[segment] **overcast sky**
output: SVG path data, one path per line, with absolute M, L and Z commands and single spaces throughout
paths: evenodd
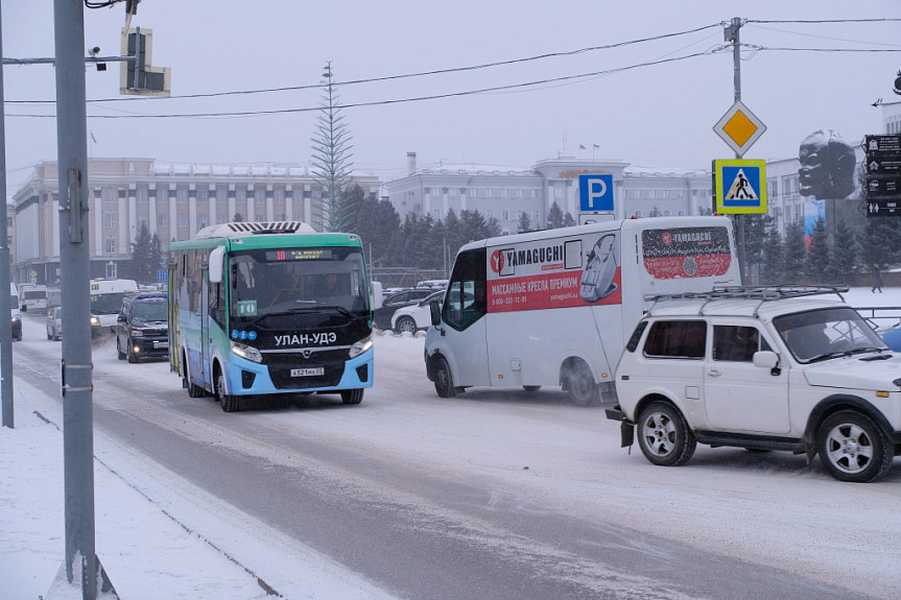
M 107 158 L 152 158 L 163 162 L 308 164 L 321 90 L 323 66 L 330 60 L 337 83 L 476 66 L 552 54 L 556 56 L 498 66 L 340 86 L 343 104 L 369 104 L 345 109 L 345 122 L 353 137 L 355 171 L 389 179 L 405 173 L 407 151 L 417 151 L 420 166 L 462 163 L 522 167 L 556 156 L 623 160 L 635 166 L 708 169 L 713 158 L 734 158 L 733 152 L 711 129 L 734 101 L 732 52 L 724 47 L 722 24 L 734 17 L 751 20 L 742 29 L 742 100 L 769 128 L 744 158 L 784 158 L 796 156 L 800 140 L 819 128 L 834 129 L 851 143 L 868 133 L 881 133 L 881 110 L 870 106 L 875 100 L 901 101 L 890 89 L 901 64 L 901 22 L 808 24 L 754 22 L 760 20 L 901 19 L 901 1 L 793 0 L 654 2 L 456 0 L 450 3 L 355 0 L 304 2 L 297 0 L 142 0 L 132 24 L 153 32 L 152 64 L 172 68 L 170 100 L 119 96 L 119 67 L 111 63 L 106 73 L 87 68 L 87 99 L 117 99 L 88 105 L 89 155 Z M 51 65 L 4 66 L 8 191 L 11 196 L 37 162 L 57 160 L 55 120 L 34 115 L 54 115 L 55 83 Z M 53 0 L 1 0 L 3 58 L 48 58 L 54 53 Z M 125 10 L 124 3 L 85 12 L 85 49 L 99 45 L 103 56 L 118 55 Z M 151 115 L 186 115 L 291 110 L 270 115 L 145 118 Z M 304 89 L 198 98 L 202 94 L 267 90 L 275 87 Z M 856 49 L 866 52 L 812 52 L 774 48 Z M 521 86 L 464 95 L 457 94 L 500 86 Z M 428 96 L 446 96 L 438 99 L 398 102 Z

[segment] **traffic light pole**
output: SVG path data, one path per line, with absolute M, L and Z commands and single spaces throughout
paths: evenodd
M 57 129 L 58 139 L 59 211 L 61 287 L 63 295 L 61 307 L 66 333 L 62 340 L 61 383 L 63 406 L 65 515 L 65 557 L 54 585 L 81 586 L 83 600 L 95 600 L 101 591 L 111 598 L 118 598 L 96 555 L 94 506 L 92 358 L 90 325 L 85 316 L 90 313 L 89 279 L 87 149 L 86 106 L 84 43 L 84 0 L 54 0 Z

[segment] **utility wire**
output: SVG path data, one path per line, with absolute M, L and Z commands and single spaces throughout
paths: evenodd
M 467 66 L 369 78 L 365 78 L 332 83 L 334 87 L 374 83 L 426 76 L 472 71 L 537 61 L 552 58 L 565 57 L 603 50 L 611 49 L 688 35 L 720 26 L 720 22 L 686 30 L 602 45 L 582 48 L 576 50 L 546 53 L 532 56 Z M 277 92 L 322 89 L 330 85 L 325 83 L 296 86 L 287 86 L 252 90 L 217 92 L 153 98 L 148 98 L 155 100 L 190 99 L 237 95 L 248 95 Z M 89 100 L 90 103 L 133 101 L 143 100 L 146 98 L 106 98 Z M 7 101 L 8 104 L 22 104 L 51 103 L 56 101 L 25 101 Z
M 464 96 L 514 90 L 587 78 L 609 75 L 640 68 L 681 61 L 712 54 L 721 51 L 723 46 L 715 49 L 676 57 L 662 59 L 606 70 L 567 76 L 563 76 L 532 81 L 463 91 L 398 99 L 342 104 L 333 108 L 340 109 L 388 105 L 411 102 L 459 97 Z M 149 119 L 172 118 L 226 118 L 321 111 L 322 106 L 280 109 L 205 113 L 180 113 L 149 115 L 88 115 L 88 119 Z M 27 117 L 50 118 L 55 115 L 6 114 L 7 117 Z

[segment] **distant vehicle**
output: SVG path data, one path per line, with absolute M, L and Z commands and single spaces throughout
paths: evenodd
M 901 453 L 901 391 L 899 385 L 901 357 L 892 353 L 867 322 L 840 297 L 848 288 L 784 286 L 752 288 L 726 288 L 695 294 L 662 295 L 637 324 L 615 371 L 618 405 L 606 411 L 607 417 L 620 422 L 622 446 L 631 446 L 635 438 L 648 461 L 661 467 L 687 464 L 698 444 L 803 453 L 811 460 L 817 453 L 825 470 L 836 479 L 849 482 L 871 482 L 887 474 L 896 453 Z
M 92 339 L 116 333 L 117 319 L 125 296 L 138 290 L 137 284 L 134 280 L 126 279 L 95 279 L 90 281 L 90 302 Z
M 168 305 L 167 294 L 158 292 L 140 292 L 126 296 L 123 300 L 117 320 L 116 334 L 117 338 L 117 352 L 119 360 L 127 359 L 129 363 L 135 363 L 144 358 L 167 358 L 169 351 L 168 322 Z
M 400 308 L 395 312 L 391 319 L 391 329 L 396 333 L 414 333 L 420 330 L 427 330 L 431 324 L 431 313 L 430 302 L 436 302 L 440 303 L 443 299 L 445 294 L 444 290 L 440 290 L 429 295 L 415 304 Z
M 383 300 L 382 307 L 373 312 L 374 325 L 379 329 L 386 330 L 391 329 L 391 318 L 398 309 L 415 304 L 433 293 L 432 289 L 422 288 L 416 288 L 397 292 L 387 297 Z
M 43 314 L 47 311 L 48 305 L 48 296 L 46 286 L 33 284 L 21 284 L 18 289 L 19 297 L 18 302 L 25 310 L 30 311 L 36 314 Z
M 11 322 L 11 336 L 13 340 L 22 341 L 22 323 L 19 305 L 19 295 L 17 287 L 15 283 L 10 283 L 10 292 Z
M 418 282 L 415 287 L 418 288 L 422 288 L 431 289 L 436 291 L 439 289 L 443 289 L 447 287 L 449 280 L 447 279 L 436 279 L 434 280 L 426 280 Z
M 46 321 L 46 332 L 48 340 L 61 340 L 62 330 L 62 311 L 61 307 L 55 307 L 48 310 Z
M 738 285 L 740 281 L 731 222 L 723 216 L 681 216 L 618 220 L 494 238 L 468 243 L 457 253 L 444 307 L 434 317 L 425 339 L 426 371 L 440 397 L 450 397 L 470 386 L 520 387 L 531 392 L 542 386 L 561 386 L 577 405 L 591 405 L 614 397 L 613 371 L 631 330 L 649 305 L 644 295 L 709 290 L 715 285 Z

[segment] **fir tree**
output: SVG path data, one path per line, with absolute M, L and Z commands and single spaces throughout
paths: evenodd
M 786 226 L 786 232 L 783 245 L 784 251 L 784 269 L 783 274 L 785 283 L 799 283 L 803 280 L 806 254 L 805 235 L 804 227 L 802 221 L 798 220 Z
M 828 242 L 828 235 L 826 230 L 825 221 L 822 216 L 817 218 L 813 229 L 809 235 L 809 241 L 807 255 L 805 261 L 805 272 L 809 279 L 814 283 L 825 283 L 829 282 L 829 265 L 831 258 L 831 254 Z
M 519 215 L 518 224 L 518 232 L 521 233 L 531 231 L 531 224 L 530 219 L 528 215 L 525 211 L 521 211 Z
M 159 239 L 155 234 L 151 235 L 145 222 L 143 221 L 132 245 L 132 256 L 129 269 L 132 279 L 141 284 L 152 284 L 156 282 L 156 276 L 161 262 L 160 258 Z
M 843 219 L 836 224 L 834 235 L 834 246 L 828 272 L 831 282 L 841 284 L 849 284 L 856 270 L 857 258 L 857 249 L 853 231 Z
M 550 229 L 556 229 L 562 227 L 564 223 L 564 217 L 563 212 L 555 200 L 549 210 L 547 217 L 547 227 Z
M 785 247 L 781 236 L 775 224 L 771 219 L 769 224 L 766 228 L 764 235 L 763 245 L 765 249 L 762 253 L 760 261 L 760 283 L 766 285 L 777 285 L 782 283 L 786 279 L 784 261 Z
M 320 112 L 317 118 L 317 126 L 312 141 L 311 163 L 314 178 L 322 188 L 323 227 L 328 231 L 345 231 L 354 226 L 354 216 L 345 205 L 345 189 L 349 186 L 352 164 L 352 139 L 344 122 L 344 116 L 338 106 L 338 99 L 330 63 L 327 62 L 323 76 L 326 80 Z

